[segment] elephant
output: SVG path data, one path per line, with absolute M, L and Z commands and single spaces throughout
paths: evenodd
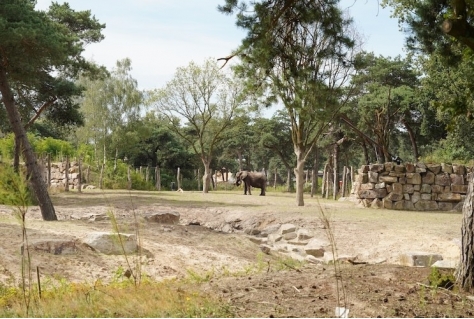
M 235 185 L 238 186 L 244 181 L 244 195 L 247 195 L 247 189 L 249 194 L 251 195 L 250 187 L 260 188 L 261 190 L 260 196 L 265 196 L 265 191 L 267 182 L 266 175 L 263 173 L 258 172 L 238 171 L 235 176 L 236 180 Z

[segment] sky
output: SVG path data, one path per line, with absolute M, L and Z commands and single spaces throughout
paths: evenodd
M 131 58 L 132 64 L 132 77 L 136 79 L 140 89 L 151 89 L 164 87 L 171 80 L 177 68 L 186 66 L 192 61 L 200 64 L 208 58 L 220 58 L 228 55 L 237 48 L 246 33 L 235 26 L 235 17 L 222 14 L 217 11 L 217 6 L 224 3 L 224 0 L 70 0 L 54 0 L 59 3 L 68 2 L 71 8 L 77 11 L 88 10 L 102 23 L 107 24 L 104 31 L 105 39 L 99 43 L 87 45 L 83 56 L 111 70 L 119 59 Z M 404 35 L 399 30 L 397 20 L 390 18 L 390 10 L 380 8 L 376 0 L 341 0 L 341 8 L 349 11 L 349 15 L 353 17 L 357 29 L 364 39 L 364 49 L 377 55 L 390 56 L 404 55 Z M 47 10 L 52 0 L 37 0 L 36 9 Z

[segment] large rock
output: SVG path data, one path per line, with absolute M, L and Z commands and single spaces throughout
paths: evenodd
M 152 222 L 166 224 L 176 224 L 178 223 L 180 218 L 180 214 L 177 212 L 170 211 L 172 212 L 154 212 L 148 213 L 144 215 L 144 219 L 149 222 Z
M 296 226 L 292 224 L 282 224 L 280 228 L 280 234 L 283 235 L 287 233 L 291 233 L 296 231 Z
M 85 244 L 97 251 L 104 254 L 111 255 L 132 254 L 138 251 L 138 247 L 136 237 L 134 234 L 120 234 L 120 238 L 118 234 L 105 232 L 96 232 L 88 235 L 84 241 L 84 245 Z
M 38 240 L 30 242 L 30 246 L 36 251 L 44 252 L 56 255 L 69 255 L 78 253 L 77 252 L 76 240 L 58 239 L 41 239 L 43 240 Z
M 427 267 L 431 266 L 436 262 L 443 259 L 442 255 L 423 252 L 411 252 L 400 255 L 400 264 L 405 266 L 420 267 Z
M 315 257 L 323 257 L 325 252 L 325 247 L 329 245 L 329 243 L 325 241 L 314 238 L 310 240 L 306 246 L 304 246 L 304 250 L 306 254 L 311 255 Z

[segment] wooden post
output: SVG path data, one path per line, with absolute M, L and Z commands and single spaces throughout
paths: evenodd
M 103 181 L 104 165 L 105 167 L 104 163 L 102 163 L 100 172 L 99 181 L 99 189 L 103 189 Z
M 78 191 L 80 194 L 82 191 L 82 161 L 80 156 L 78 159 Z
M 65 181 L 66 179 L 65 186 L 65 192 L 68 192 L 69 190 L 69 156 L 66 156 L 65 171 Z
M 291 192 L 291 187 L 292 183 L 291 178 L 291 169 L 288 169 L 287 174 L 287 192 Z
M 305 184 L 309 183 L 308 182 L 309 168 L 307 171 L 306 169 L 305 176 Z
M 329 197 L 329 189 L 330 179 L 330 175 L 329 168 L 326 172 L 325 183 L 326 181 L 326 187 L 325 198 L 328 199 Z
M 157 165 L 156 167 L 155 170 L 155 174 L 156 178 L 155 176 L 156 181 L 155 188 L 159 191 L 161 191 L 161 178 L 160 169 Z
M 202 190 L 201 189 L 201 183 L 200 174 L 200 170 L 198 167 L 197 172 L 197 177 L 198 187 L 198 191 Z
M 87 166 L 86 174 L 86 178 L 85 182 L 88 183 L 90 182 L 90 165 Z
M 215 188 L 215 184 L 213 176 L 213 171 L 214 170 L 210 169 L 210 175 L 212 187 L 213 191 Z
M 342 186 L 341 195 L 342 197 L 346 197 L 346 188 L 347 184 L 346 186 L 347 181 L 346 177 L 347 167 L 345 166 L 343 167 Z
M 132 182 L 130 170 L 130 166 L 128 166 L 127 169 L 127 189 L 130 190 L 132 189 Z
M 47 180 L 48 189 L 51 185 L 51 155 L 52 154 L 48 153 L 47 161 L 48 161 L 47 173 L 47 177 L 48 181 Z
M 274 186 L 273 184 L 274 189 L 276 189 L 277 179 L 277 168 L 275 168 L 274 177 Z
M 328 164 L 326 163 L 323 170 L 322 185 L 321 196 L 324 198 L 327 191 L 326 185 L 327 173 L 328 168 Z
M 177 170 L 177 189 L 179 190 L 181 188 L 181 184 L 180 171 L 180 167 L 178 167 Z

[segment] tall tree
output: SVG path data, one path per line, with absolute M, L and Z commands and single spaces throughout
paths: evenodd
M 204 166 L 203 187 L 203 192 L 208 193 L 210 185 L 210 166 L 216 144 L 220 142 L 224 130 L 229 126 L 236 111 L 243 104 L 243 98 L 241 86 L 236 80 L 219 69 L 214 61 L 208 59 L 200 66 L 192 62 L 186 67 L 178 68 L 173 79 L 167 83 L 165 87 L 154 92 L 154 102 L 157 111 L 165 116 L 170 124 L 170 128 L 186 142 L 200 158 Z
M 31 186 L 38 201 L 44 220 L 56 220 L 57 218 L 45 184 L 41 177 L 41 173 L 36 161 L 36 157 L 26 135 L 25 124 L 22 120 L 17 103 L 18 98 L 15 94 L 14 87 L 19 84 L 33 92 L 45 92 L 43 85 L 49 85 L 72 79 L 81 71 L 94 71 L 94 66 L 84 60 L 81 54 L 85 44 L 102 40 L 101 30 L 105 27 L 92 17 L 90 11 L 75 12 L 66 4 L 60 5 L 54 2 L 47 12 L 35 11 L 35 0 L 3 0 L 0 5 L 0 36 L 2 40 L 0 44 L 0 86 L 1 100 L 6 110 L 9 121 L 16 138 L 22 147 L 22 151 L 30 181 Z M 44 105 L 48 105 L 54 97 L 55 90 L 51 90 L 53 94 L 44 96 Z M 49 82 L 44 79 L 58 79 Z
M 412 127 L 412 118 L 419 113 L 415 107 L 415 90 L 419 84 L 416 72 L 412 69 L 410 61 L 403 59 L 399 56 L 394 58 L 377 57 L 372 53 L 363 53 L 358 56 L 356 66 L 358 73 L 352 80 L 357 86 L 360 92 L 357 104 L 357 123 L 361 131 L 367 132 L 369 137 L 375 142 L 373 146 L 377 151 L 377 162 L 384 163 L 392 160 L 392 156 L 399 153 L 391 149 L 391 144 L 396 134 L 409 134 L 413 147 L 414 161 L 418 158 L 417 144 Z
M 394 15 L 397 16 L 402 24 L 407 24 L 411 32 L 408 38 L 408 44 L 413 48 L 417 47 L 426 52 L 432 53 L 436 51 L 444 54 L 449 60 L 452 48 L 457 47 L 456 43 L 469 48 L 474 51 L 474 31 L 473 14 L 474 0 L 425 0 L 419 1 L 397 0 L 383 0 L 381 5 L 390 6 L 394 9 Z
M 355 46 L 355 33 L 351 26 L 351 20 L 344 16 L 338 6 L 338 0 L 325 1 L 301 0 L 240 1 L 228 0 L 218 9 L 224 13 L 237 13 L 237 25 L 247 30 L 248 34 L 235 55 L 240 55 L 241 63 L 236 69 L 249 81 L 249 88 L 267 104 L 278 101 L 282 102 L 290 119 L 294 153 L 296 157 L 296 204 L 303 207 L 304 169 L 305 161 L 326 126 L 337 113 L 340 107 L 345 101 L 342 88 L 348 83 Z
M 81 110 L 85 117 L 85 125 L 77 130 L 78 140 L 85 143 L 93 143 L 96 150 L 96 154 L 102 154 L 103 161 L 105 162 L 108 155 L 116 153 L 113 147 L 118 145 L 118 141 L 122 140 L 127 123 L 136 121 L 139 117 L 140 110 L 143 103 L 143 92 L 139 90 L 137 81 L 132 77 L 130 73 L 132 69 L 129 57 L 116 62 L 116 66 L 110 73 L 110 75 L 97 79 L 92 79 L 85 77 L 81 77 L 78 83 L 85 88 L 84 95 L 80 101 L 81 105 Z M 100 157 L 96 156 L 97 164 Z
M 442 103 L 455 114 L 466 114 L 471 118 L 472 108 L 472 102 L 464 97 L 472 96 L 472 78 L 456 77 L 453 82 L 451 69 L 454 66 L 467 73 L 472 73 L 472 66 L 474 47 L 474 37 L 473 14 L 474 0 L 454 0 L 450 1 L 440 0 L 411 1 L 399 0 L 384 0 L 384 4 L 394 6 L 396 16 L 403 22 L 407 23 L 412 33 L 408 38 L 408 43 L 413 48 L 417 48 L 430 56 L 436 64 L 442 64 L 451 66 L 443 74 L 443 81 L 452 82 L 444 92 L 451 92 L 455 94 L 444 96 Z M 461 287 L 469 291 L 474 291 L 474 179 L 472 173 L 469 179 L 468 193 L 463 206 L 463 220 L 461 230 L 462 237 L 460 269 L 457 273 Z M 455 82 L 459 83 L 465 90 L 461 92 Z M 457 97 L 456 93 L 461 93 L 461 98 Z M 466 70 L 462 70 L 463 66 Z

